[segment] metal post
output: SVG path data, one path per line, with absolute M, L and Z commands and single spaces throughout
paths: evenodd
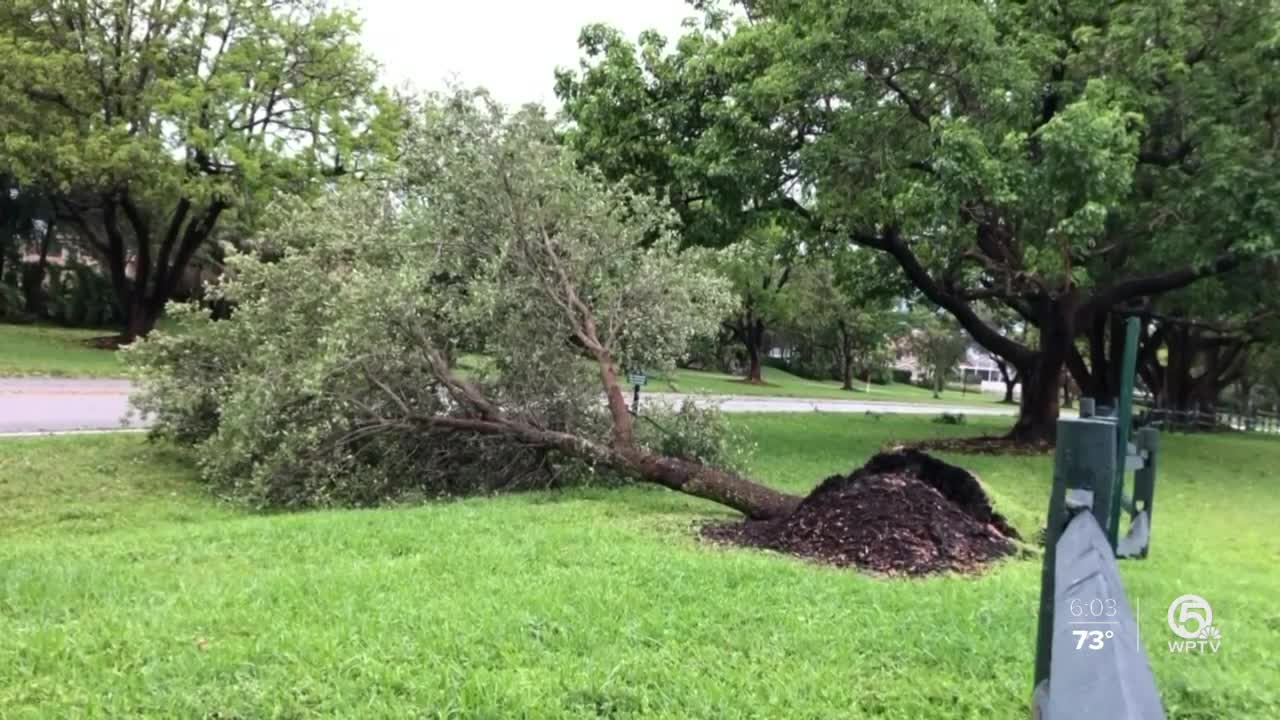
M 1083 418 L 1089 418 L 1094 416 L 1096 411 L 1095 406 L 1095 400 L 1090 397 L 1081 397 L 1079 400 L 1079 416 Z
M 1107 521 L 1100 520 L 1099 524 L 1105 529 L 1107 537 L 1114 552 L 1117 545 L 1123 493 L 1125 466 L 1125 458 L 1127 454 L 1131 422 L 1132 400 L 1136 362 L 1137 345 L 1140 327 L 1140 319 L 1131 316 L 1126 322 L 1125 344 L 1121 369 L 1121 384 L 1116 413 L 1117 424 L 1116 463 L 1109 509 L 1110 513 Z
M 1052 489 L 1049 502 L 1038 623 L 1034 682 L 1036 686 L 1049 677 L 1054 616 L 1056 545 L 1070 518 L 1068 508 L 1089 505 L 1100 526 L 1104 526 L 1110 506 L 1110 493 L 1113 485 L 1116 435 L 1114 424 L 1106 420 L 1087 418 L 1062 418 L 1058 422 Z
M 1136 444 L 1140 451 L 1146 451 L 1147 456 L 1142 468 L 1136 471 L 1135 475 L 1133 500 L 1136 511 L 1146 513 L 1149 532 L 1152 524 L 1152 510 L 1159 444 L 1159 433 L 1155 428 L 1147 427 L 1137 431 Z M 1142 549 L 1137 556 L 1145 558 L 1148 554 L 1150 539 Z

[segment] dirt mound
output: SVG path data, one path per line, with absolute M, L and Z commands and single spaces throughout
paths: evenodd
M 854 566 L 880 573 L 918 575 L 942 571 L 971 571 L 1014 550 L 1010 539 L 1019 537 L 1003 517 L 995 512 L 974 475 L 915 450 L 877 454 L 864 466 L 847 476 L 833 476 L 822 483 L 787 517 L 770 521 L 752 521 L 705 526 L 702 536 L 714 541 L 771 549 L 840 566 Z

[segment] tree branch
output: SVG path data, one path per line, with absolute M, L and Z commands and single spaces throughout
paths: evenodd
M 1229 271 L 1240 265 L 1244 258 L 1240 254 L 1228 251 L 1203 266 L 1185 266 L 1180 268 L 1133 278 L 1095 291 L 1079 308 L 1077 317 L 1085 321 L 1099 311 L 1104 311 L 1132 298 L 1157 294 L 1179 289 L 1203 278 Z
M 911 116 L 928 127 L 930 123 L 930 115 L 919 101 L 908 94 L 906 90 L 897 82 L 893 75 L 886 75 L 881 78 L 885 85 L 894 92 L 899 99 L 905 104 Z
M 151 252 L 151 235 L 150 228 L 143 213 L 133 201 L 127 188 L 120 193 L 120 203 L 134 232 L 136 252 L 137 253 L 134 272 L 134 284 L 139 292 L 146 295 L 152 269 Z
M 898 263 L 912 283 L 929 299 L 953 315 L 978 343 L 988 350 L 1006 358 L 1016 366 L 1025 365 L 1032 361 L 1034 353 L 1031 349 L 1005 336 L 997 329 L 986 322 L 967 301 L 948 292 L 933 278 L 914 253 L 901 238 L 896 227 L 889 227 L 879 234 L 855 233 L 851 238 L 855 243 L 883 251 L 891 255 Z

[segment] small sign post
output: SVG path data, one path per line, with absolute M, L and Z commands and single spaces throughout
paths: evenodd
M 628 370 L 628 382 L 634 386 L 634 391 L 633 404 L 631 410 L 633 415 L 638 414 L 641 387 L 647 384 L 647 377 L 643 371 L 637 370 Z

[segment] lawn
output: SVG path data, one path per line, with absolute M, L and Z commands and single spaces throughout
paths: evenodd
M 116 377 L 123 375 L 122 364 L 115 352 L 88 346 L 83 341 L 93 338 L 113 334 L 113 330 L 93 329 L 78 329 L 46 325 L 22 325 L 0 324 L 0 376 Z
M 744 383 L 740 377 L 721 373 L 681 369 L 676 370 L 664 377 L 653 378 L 647 389 L 657 392 L 671 391 L 703 394 L 795 397 L 871 401 L 889 401 L 936 404 L 982 405 L 999 402 L 1003 394 L 982 393 L 972 386 L 965 394 L 958 390 L 947 390 L 935 399 L 931 390 L 908 384 L 896 383 L 884 385 L 871 384 L 869 392 L 864 382 L 855 382 L 853 391 L 843 390 L 838 382 L 809 380 L 774 367 L 765 367 L 763 371 L 763 385 Z
M 256 515 L 230 508 L 201 493 L 182 454 L 131 435 L 0 441 L 0 717 L 301 718 L 1025 718 L 1030 684 L 1040 562 L 1033 557 L 1007 560 L 977 578 L 877 579 L 761 552 L 708 547 L 693 539 L 692 525 L 727 513 L 716 506 L 649 487 L 591 488 L 375 510 Z M 1127 588 L 1140 603 L 1143 635 L 1170 718 L 1280 718 L 1280 611 L 1274 601 L 1280 593 L 1280 490 L 1271 471 L 1280 461 L 1280 441 L 1244 436 L 1174 436 L 1165 438 L 1150 559 L 1121 565 Z M 887 440 L 998 429 L 990 419 L 959 428 L 901 416 L 875 418 L 817 413 L 743 418 L 760 447 L 754 474 L 799 493 L 829 473 L 848 470 Z M 1050 458 L 948 457 L 980 473 L 1001 509 L 1028 535 L 1044 516 Z M 1212 603 L 1225 643 L 1217 656 L 1182 656 L 1166 652 L 1165 607 L 1183 593 L 1199 593 Z

